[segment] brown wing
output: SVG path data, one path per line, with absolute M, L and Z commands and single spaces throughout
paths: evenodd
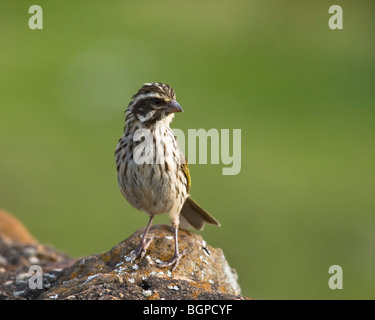
M 187 180 L 187 192 L 189 192 L 191 185 L 191 177 L 189 171 L 189 166 L 185 157 L 181 151 L 181 156 L 182 156 L 184 160 L 185 158 L 185 162 L 180 165 L 180 167 L 185 176 Z

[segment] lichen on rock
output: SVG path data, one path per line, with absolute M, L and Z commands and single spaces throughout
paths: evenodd
M 179 230 L 179 236 L 180 250 L 186 250 L 186 254 L 180 261 L 179 265 L 173 273 L 169 269 L 157 267 L 162 260 L 168 260 L 173 254 L 174 242 L 170 237 L 171 229 L 165 225 L 155 225 L 150 230 L 150 235 L 153 239 L 144 258 L 133 261 L 129 260 L 130 252 L 136 248 L 141 238 L 143 230 L 139 230 L 130 237 L 117 245 L 107 252 L 78 260 L 73 265 L 62 272 L 59 283 L 55 287 L 41 295 L 40 299 L 47 299 L 51 296 L 57 296 L 61 299 L 84 292 L 90 292 L 90 296 L 94 294 L 91 288 L 108 285 L 112 288 L 117 286 L 121 289 L 111 293 L 119 299 L 127 298 L 138 299 L 180 299 L 219 298 L 240 298 L 240 288 L 237 282 L 237 276 L 235 272 L 228 264 L 221 249 L 211 248 L 200 236 L 185 230 Z M 100 298 L 99 294 L 96 298 Z
M 221 249 L 213 248 L 206 243 L 201 236 L 185 230 L 179 230 L 179 240 L 180 250 L 187 250 L 178 266 L 173 272 L 169 268 L 159 268 L 160 262 L 170 259 L 173 254 L 174 245 L 171 227 L 164 225 L 155 225 L 150 230 L 149 234 L 153 239 L 143 259 L 130 260 L 130 252 L 137 247 L 142 236 L 143 230 L 139 230 L 107 252 L 90 256 L 75 260 L 48 247 L 38 243 L 23 244 L 5 237 L 0 232 L 0 299 L 44 299 L 49 300 L 64 299 L 68 300 L 87 299 L 113 300 L 122 299 L 140 300 L 179 299 L 246 299 L 240 295 L 237 273 L 228 264 Z M 43 269 L 43 285 L 41 289 L 31 289 L 28 282 L 30 278 L 29 267 L 34 264 L 39 264 Z

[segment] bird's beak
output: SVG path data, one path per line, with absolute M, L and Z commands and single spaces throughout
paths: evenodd
M 176 101 L 172 99 L 166 106 L 166 109 L 167 113 L 170 113 L 183 112 L 183 110 L 179 103 Z

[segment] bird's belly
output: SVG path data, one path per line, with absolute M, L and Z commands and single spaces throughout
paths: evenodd
M 182 185 L 177 177 L 179 173 L 177 170 L 165 170 L 165 164 L 143 164 L 139 165 L 131 161 L 128 165 L 127 172 L 124 176 L 119 176 L 120 187 L 123 194 L 130 204 L 139 209 L 145 211 L 150 214 L 173 213 L 178 214 L 187 196 L 186 188 Z
M 131 205 L 150 214 L 168 213 L 171 215 L 178 215 L 187 197 L 187 179 L 180 167 L 182 162 L 183 156 L 180 151 L 172 130 L 159 123 L 152 131 L 153 137 L 160 137 L 156 144 L 154 141 L 150 148 L 142 146 L 141 150 L 144 150 L 145 159 L 152 159 L 151 163 L 147 162 L 140 164 L 134 161 L 135 150 L 140 146 L 142 142 L 134 141 L 133 136 L 124 137 L 125 144 L 134 144 L 130 152 L 127 148 L 121 149 L 121 139 L 117 148 L 120 148 L 116 155 L 119 185 L 122 193 Z

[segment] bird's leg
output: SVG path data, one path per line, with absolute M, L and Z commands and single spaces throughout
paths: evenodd
M 131 254 L 129 258 L 130 260 L 134 260 L 138 258 L 143 258 L 145 254 L 147 249 L 151 242 L 153 238 L 154 237 L 152 237 L 147 240 L 146 239 L 147 236 L 154 216 L 150 214 L 150 218 L 145 230 L 144 235 L 143 233 L 142 239 L 138 247 L 129 254 Z
M 178 227 L 174 227 L 174 232 L 175 248 L 173 257 L 169 260 L 165 262 L 159 264 L 158 267 L 164 268 L 163 267 L 173 266 L 172 269 L 173 272 L 176 268 L 182 256 L 184 256 L 186 252 L 186 250 L 184 250 L 180 253 L 179 254 L 178 243 Z

